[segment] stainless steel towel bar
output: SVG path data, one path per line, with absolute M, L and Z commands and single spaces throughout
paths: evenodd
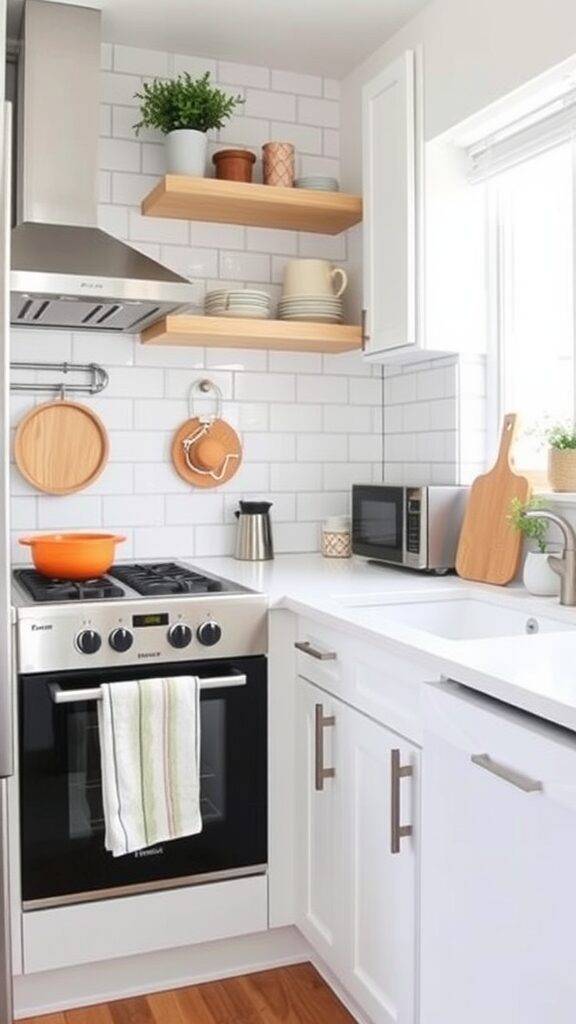
M 102 694 L 100 687 L 63 690 L 59 684 L 50 684 L 50 693 L 52 701 L 57 704 L 75 703 L 89 701 L 98 701 L 102 699 Z M 236 687 L 246 685 L 247 679 L 246 675 L 238 673 L 230 676 L 213 677 L 200 680 L 200 689 L 204 690 Z
M 43 382 L 11 382 L 9 388 L 13 391 L 38 393 L 41 392 L 61 392 L 63 398 L 66 392 L 97 394 L 106 388 L 109 382 L 109 377 L 107 371 L 97 363 L 81 364 L 65 362 L 60 363 L 42 362 L 34 362 L 10 362 L 10 371 L 36 371 L 57 372 L 63 374 L 66 378 L 69 373 L 80 373 L 89 374 L 91 378 L 89 383 L 68 383 L 67 381 Z

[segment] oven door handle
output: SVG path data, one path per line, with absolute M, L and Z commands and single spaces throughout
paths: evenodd
M 49 686 L 51 700 L 56 704 L 74 703 L 90 701 L 98 701 L 102 699 L 102 695 L 100 687 L 81 689 L 62 689 L 60 685 L 52 682 Z M 247 685 L 247 676 L 241 673 L 236 673 L 227 676 L 211 677 L 200 680 L 200 690 L 221 689 Z

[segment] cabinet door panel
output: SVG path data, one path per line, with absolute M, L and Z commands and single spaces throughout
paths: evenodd
M 422 928 L 422 1024 L 487 1024 L 543 1024 L 573 1024 L 576 999 L 573 941 L 576 901 L 574 866 L 576 862 L 576 742 L 551 729 L 548 737 L 525 716 L 513 717 L 500 706 L 489 712 L 479 699 L 439 694 L 426 696 L 427 717 L 423 761 Z
M 392 827 L 392 749 L 400 749 L 400 765 L 412 768 L 413 776 L 400 778 L 397 783 L 400 797 L 400 824 L 413 824 L 417 806 L 413 793 L 418 784 L 418 752 L 416 748 L 363 715 L 346 707 L 343 749 L 343 797 L 346 813 L 342 820 L 344 828 L 341 841 L 345 855 L 344 868 L 345 934 L 347 941 L 345 985 L 376 1024 L 410 1024 L 414 1021 L 416 880 L 415 836 L 403 836 L 398 853 L 391 853 Z
M 417 228 L 414 69 L 414 55 L 412 51 L 407 52 L 366 85 L 363 92 L 364 244 L 363 262 L 364 272 L 364 304 L 366 311 L 366 354 L 383 352 L 416 344 L 416 232 Z
M 322 729 L 323 761 L 324 767 L 334 766 L 339 744 L 339 713 L 335 711 L 336 702 L 322 691 L 302 679 L 298 679 L 296 713 L 296 824 L 297 924 L 315 949 L 330 966 L 337 967 L 341 942 L 338 935 L 339 893 L 339 849 L 336 837 L 338 814 L 340 774 L 336 767 L 336 777 L 325 779 L 322 790 L 315 789 L 316 761 L 316 705 L 321 704 L 325 716 L 335 716 L 335 725 Z

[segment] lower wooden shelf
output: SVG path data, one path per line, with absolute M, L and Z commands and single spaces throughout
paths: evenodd
M 246 348 L 310 352 L 341 353 L 361 348 L 361 326 L 349 325 L 235 318 L 226 318 L 186 315 L 168 315 L 144 330 L 140 336 L 143 344 Z

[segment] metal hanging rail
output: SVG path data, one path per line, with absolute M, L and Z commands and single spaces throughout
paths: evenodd
M 59 372 L 65 375 L 72 373 L 86 373 L 91 375 L 90 383 L 69 383 L 62 381 L 53 383 L 45 382 L 10 382 L 10 390 L 24 392 L 72 392 L 91 394 L 98 394 L 106 388 L 109 382 L 109 375 L 103 367 L 96 363 L 82 364 L 64 362 L 60 363 L 40 362 L 10 362 L 11 371 L 21 370 Z

